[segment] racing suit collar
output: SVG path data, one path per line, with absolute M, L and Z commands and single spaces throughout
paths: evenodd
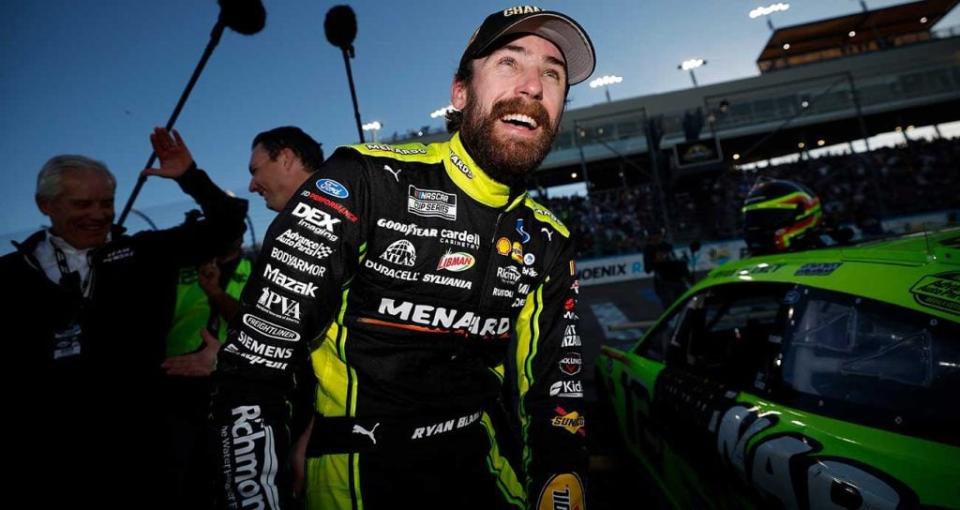
M 521 203 L 526 194 L 526 189 L 511 190 L 510 187 L 493 179 L 476 164 L 462 143 L 459 132 L 456 132 L 449 142 L 449 154 L 444 156 L 443 162 L 445 170 L 452 181 L 470 197 L 480 203 L 491 207 L 512 209 Z

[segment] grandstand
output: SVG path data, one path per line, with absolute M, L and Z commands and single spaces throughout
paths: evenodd
M 955 162 L 959 142 L 946 140 L 936 126 L 960 120 L 960 27 L 931 30 L 960 0 L 932 0 L 905 4 L 775 29 L 757 58 L 758 76 L 659 94 L 618 100 L 566 112 L 552 151 L 534 177 L 531 187 L 548 192 L 558 186 L 583 182 L 589 191 L 586 197 L 550 198 L 554 211 L 579 231 L 581 259 L 640 251 L 645 231 L 665 227 L 676 242 L 738 238 L 739 206 L 756 173 L 752 170 L 803 181 L 823 196 L 831 220 L 852 225 L 868 233 L 888 217 L 957 208 L 958 180 Z M 903 132 L 904 142 L 913 126 L 934 126 L 937 141 L 905 143 L 902 147 L 877 149 L 872 137 L 889 132 Z M 847 156 L 812 157 L 820 146 L 846 147 Z M 401 142 L 440 140 L 447 135 L 436 133 Z M 774 168 L 767 161 L 792 160 Z

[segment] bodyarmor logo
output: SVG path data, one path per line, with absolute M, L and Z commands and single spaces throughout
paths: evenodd
M 272 247 L 270 257 L 298 271 L 315 276 L 323 277 L 326 271 L 326 267 L 306 261 L 275 247 Z
M 574 380 L 572 381 L 557 381 L 550 386 L 549 393 L 550 396 L 568 397 L 583 397 L 582 388 L 582 384 L 580 380 Z
M 276 459 L 273 429 L 263 423 L 260 406 L 241 406 L 231 409 L 233 424 L 220 429 L 224 449 L 229 451 L 229 457 L 234 465 L 228 467 L 232 488 L 230 497 L 232 505 L 241 508 L 279 508 L 279 498 L 274 484 L 279 464 Z M 242 499 L 236 501 L 237 496 Z
M 284 341 L 290 341 L 294 342 L 300 339 L 300 334 L 272 323 L 247 313 L 242 318 L 243 324 L 249 327 L 268 338 Z
M 267 263 L 263 275 L 268 280 L 281 287 L 301 295 L 309 297 L 316 297 L 315 293 L 318 287 L 312 282 L 301 282 L 289 277 Z
M 261 309 L 284 318 L 291 319 L 297 321 L 301 318 L 300 304 L 297 300 L 290 299 L 275 292 L 264 286 L 261 295 L 257 303 Z M 276 313 L 276 306 L 279 305 L 279 314 Z
M 457 217 L 457 195 L 436 190 L 420 189 L 412 185 L 408 186 L 408 204 L 407 208 L 408 212 L 419 216 L 430 217 L 436 217 L 448 220 L 455 221 Z
M 398 302 L 389 298 L 381 298 L 381 302 L 378 308 L 378 313 L 389 316 L 397 317 L 403 320 L 423 325 L 458 330 L 465 330 L 475 335 L 484 336 L 501 336 L 507 334 L 510 329 L 510 321 L 509 317 L 495 318 L 484 318 L 469 311 L 462 312 L 455 309 L 413 303 L 404 301 Z
M 463 252 L 452 253 L 448 250 L 441 258 L 436 269 L 439 270 L 446 270 L 454 272 L 462 272 L 474 266 L 475 262 L 475 258 L 470 254 Z
M 380 256 L 380 258 L 394 264 L 412 267 L 416 265 L 416 251 L 412 243 L 404 239 L 400 239 L 389 245 Z

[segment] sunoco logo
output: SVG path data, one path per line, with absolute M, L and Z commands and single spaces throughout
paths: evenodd
M 243 323 L 247 326 L 253 329 L 262 335 L 269 338 L 284 341 L 298 341 L 300 338 L 300 334 L 249 314 L 244 314 L 243 319 Z
M 449 251 L 442 256 L 437 266 L 437 270 L 445 270 L 453 272 L 462 272 L 474 266 L 475 262 L 475 258 L 470 254 L 463 252 L 450 253 Z

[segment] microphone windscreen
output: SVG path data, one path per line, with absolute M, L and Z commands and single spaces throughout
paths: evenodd
M 331 8 L 327 13 L 324 24 L 325 33 L 328 40 L 332 45 L 345 49 L 350 48 L 356 36 L 357 30 L 356 16 L 352 8 L 347 5 L 338 5 Z
M 266 13 L 261 1 L 259 0 L 218 0 L 221 10 L 220 19 L 226 26 L 239 33 L 245 35 L 252 35 L 257 33 L 265 27 Z

